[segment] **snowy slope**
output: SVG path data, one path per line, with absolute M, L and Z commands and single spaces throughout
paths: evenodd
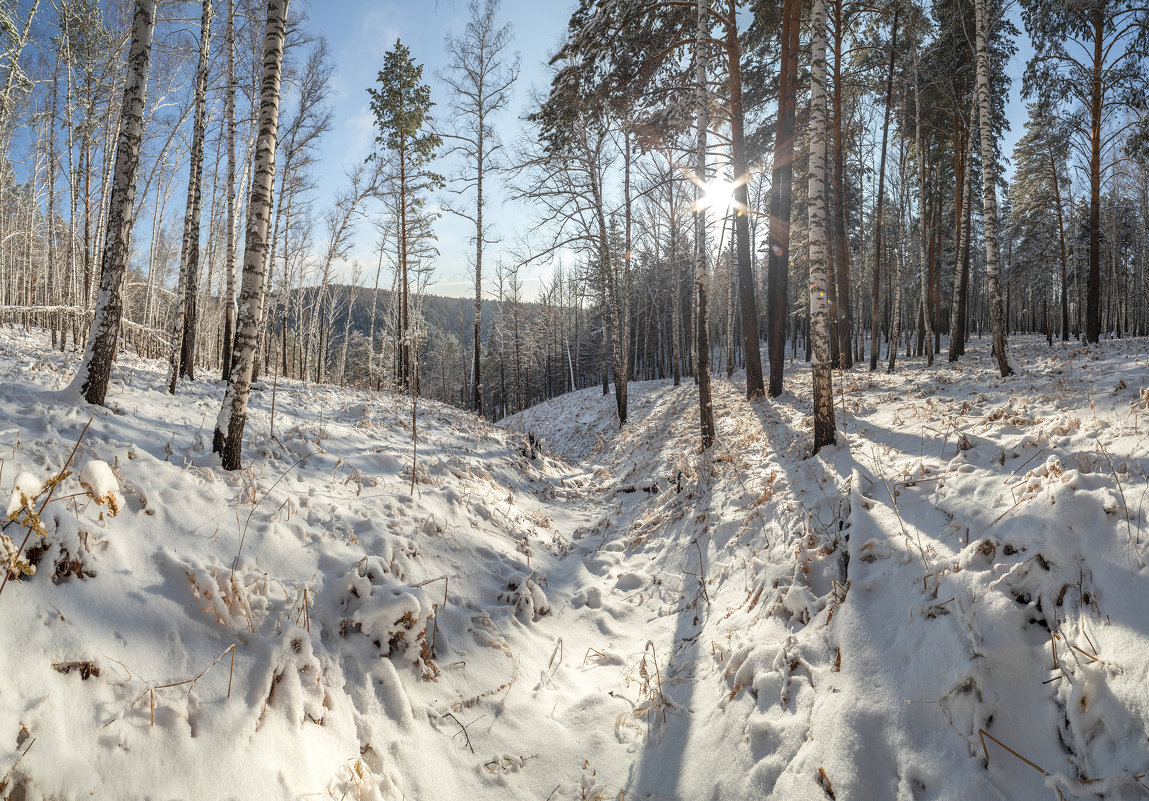
M 632 387 L 631 425 L 617 436 L 607 433 L 614 398 L 591 390 L 530 410 L 508 425 L 547 438 L 552 449 L 590 460 L 602 482 L 626 488 L 658 485 L 659 496 L 622 495 L 611 529 L 626 543 L 625 567 L 659 651 L 669 718 L 643 732 L 642 759 L 610 784 L 638 797 L 932 799 L 1148 796 L 1149 584 L 1144 566 L 1146 481 L 1149 369 L 1144 342 L 1111 342 L 1096 350 L 1023 339 L 1018 359 L 1030 372 L 999 380 L 980 348 L 959 367 L 911 364 L 892 377 L 861 371 L 836 376 L 842 445 L 810 460 L 808 375 L 799 365 L 779 402 L 747 404 L 731 384 L 716 385 L 719 442 L 711 458 L 693 455 L 693 388 L 653 383 Z
M 56 401 L 75 358 L 49 353 L 43 338 L 6 329 L 0 335 L 0 491 L 33 493 L 61 469 L 90 416 L 93 421 L 42 519 L 46 532 L 36 576 L 9 583 L 0 596 L 0 798 L 747 799 L 1145 797 L 1149 715 L 1149 586 L 1144 579 L 1147 409 L 1138 389 L 1149 386 L 1144 342 L 1109 343 L 1092 351 L 1028 341 L 1018 349 L 1029 373 L 1001 381 L 978 353 L 959 368 L 910 364 L 896 375 L 835 375 L 845 400 L 843 444 L 809 459 L 807 373 L 797 365 L 779 402 L 746 403 L 735 384 L 715 382 L 719 444 L 698 455 L 694 388 L 656 381 L 631 387 L 631 424 L 617 432 L 610 397 L 589 389 L 537 407 L 494 428 L 437 403 L 420 407 L 417 488 L 411 495 L 410 400 L 286 382 L 277 389 L 274 437 L 270 430 L 271 386 L 254 396 L 244 472 L 225 474 L 209 449 L 222 386 L 208 380 L 184 384 L 172 400 L 160 365 L 124 357 L 106 410 Z M 25 529 L 13 522 L 5 531 L 19 544 Z M 523 433 L 546 440 L 535 453 Z

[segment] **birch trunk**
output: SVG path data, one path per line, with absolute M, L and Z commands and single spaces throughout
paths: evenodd
M 121 111 L 122 118 L 117 142 L 115 166 L 102 262 L 98 300 L 84 356 L 69 389 L 81 393 L 88 403 L 102 405 L 106 397 L 122 316 L 122 284 L 129 257 L 134 205 L 151 43 L 154 28 L 156 0 L 137 0 L 133 17 L 132 32 Z
M 177 381 L 181 375 L 194 379 L 196 312 L 199 278 L 199 247 L 201 218 L 206 100 L 213 7 L 212 0 L 203 0 L 198 61 L 195 87 L 193 129 L 188 189 L 184 223 L 179 286 L 177 292 L 177 306 L 172 332 L 171 370 L 168 391 L 174 395 Z
M 827 296 L 829 265 L 827 242 L 826 183 L 826 166 L 825 162 L 827 122 L 826 117 L 826 17 L 825 0 L 814 0 L 812 11 L 812 56 L 810 112 L 809 201 L 810 317 L 814 414 L 813 452 L 817 453 L 821 447 L 836 443 L 831 366 L 831 354 Z
M 223 469 L 239 470 L 242 445 L 259 324 L 259 311 L 262 303 L 271 199 L 271 185 L 275 169 L 280 91 L 280 78 L 285 35 L 288 0 L 269 0 L 268 5 L 260 94 L 259 128 L 247 214 L 247 226 L 243 271 L 232 362 L 226 393 L 213 436 L 213 451 L 221 454 Z
M 227 85 L 225 103 L 225 135 L 227 139 L 226 202 L 226 245 L 224 270 L 225 274 L 224 319 L 222 362 L 222 377 L 225 381 L 229 374 L 236 313 L 236 178 L 235 145 L 236 130 L 235 117 L 235 97 L 236 91 L 235 66 L 234 0 L 228 0 L 226 45 L 227 49 Z
M 980 127 L 982 170 L 984 231 L 990 326 L 993 340 L 993 353 L 1003 378 L 1014 372 L 1008 361 L 1007 342 L 999 276 L 1000 269 L 997 224 L 998 214 L 996 191 L 997 173 L 993 147 L 993 137 L 988 75 L 988 46 L 986 33 L 985 0 L 975 0 L 976 48 L 976 66 Z

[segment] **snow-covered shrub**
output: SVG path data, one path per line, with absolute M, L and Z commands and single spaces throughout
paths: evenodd
M 428 640 L 428 627 L 435 616 L 435 606 L 422 590 L 399 584 L 390 568 L 378 557 L 367 557 L 360 561 L 347 575 L 348 596 L 344 600 L 346 615 L 339 626 L 341 635 L 346 636 L 349 631 L 357 630 L 372 640 L 381 651 L 383 656 L 409 662 L 419 669 L 423 678 L 432 678 L 439 672 L 433 661 L 431 645 Z
M 109 513 L 113 517 L 119 513 L 119 503 L 116 493 L 119 489 L 119 482 L 114 473 L 111 466 L 105 461 L 94 459 L 87 462 L 81 471 L 78 478 L 81 485 L 85 490 L 87 494 L 101 509 L 100 517 L 103 521 L 103 510 L 106 506 Z
M 512 606 L 517 616 L 525 622 L 533 622 L 550 613 L 550 604 L 545 594 L 539 585 L 539 581 L 546 581 L 537 578 L 534 572 L 528 576 L 511 578 L 507 583 L 505 590 L 499 593 L 498 598 L 499 602 Z
M 293 724 L 301 726 L 307 722 L 322 725 L 329 705 L 323 678 L 323 667 L 314 652 L 310 634 L 301 626 L 294 626 L 286 631 L 272 661 L 272 669 L 264 708 L 260 715 L 259 726 L 264 724 L 269 709 L 275 709 L 284 713 Z

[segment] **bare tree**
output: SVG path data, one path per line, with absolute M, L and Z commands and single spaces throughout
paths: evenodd
M 472 222 L 475 227 L 475 255 L 474 348 L 472 370 L 472 408 L 480 414 L 483 408 L 481 373 L 482 279 L 484 245 L 488 243 L 484 217 L 485 198 L 484 181 L 487 175 L 500 167 L 502 146 L 493 127 L 492 117 L 505 108 L 511 99 L 511 90 L 519 71 L 518 55 L 508 59 L 506 51 L 514 34 L 509 23 L 497 27 L 496 18 L 501 0 L 471 0 L 468 6 L 470 17 L 462 37 L 447 36 L 445 44 L 449 61 L 447 71 L 439 76 L 452 92 L 451 109 L 455 124 L 452 132 L 442 134 L 450 146 L 448 153 L 459 153 L 467 164 L 453 180 L 455 191 L 461 194 L 475 190 L 474 210 L 466 211 L 450 206 L 448 210 Z
M 259 129 L 247 215 L 247 227 L 241 292 L 231 370 L 224 399 L 213 436 L 213 451 L 221 454 L 223 469 L 239 470 L 243 435 L 259 328 L 259 311 L 262 301 L 268 241 L 268 226 L 271 207 L 271 187 L 274 174 L 278 126 L 279 90 L 289 0 L 268 0 L 260 99 Z
M 171 364 L 168 391 L 174 395 L 178 376 L 194 377 L 195 340 L 197 304 L 199 289 L 200 231 L 202 200 L 205 120 L 213 5 L 212 0 L 203 0 L 199 40 L 199 60 L 196 72 L 193 129 L 184 230 L 176 314 L 173 323 Z
M 823 446 L 834 444 L 835 436 L 829 326 L 827 304 L 827 293 L 830 270 L 829 250 L 827 246 L 826 181 L 826 47 L 826 15 L 825 0 L 813 0 L 812 19 L 812 67 L 811 71 L 809 187 L 810 331 L 813 352 L 814 454 Z
M 89 403 L 102 405 L 105 399 L 121 323 L 123 304 L 121 287 L 129 256 L 137 175 L 151 44 L 155 21 L 155 0 L 137 0 L 134 12 L 125 86 L 121 106 L 121 118 L 117 140 L 115 166 L 101 269 L 100 285 L 94 320 L 84 355 L 70 388 L 82 394 Z

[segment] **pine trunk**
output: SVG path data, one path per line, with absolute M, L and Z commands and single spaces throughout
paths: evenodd
M 782 394 L 788 312 L 788 273 L 790 254 L 790 217 L 792 198 L 793 160 L 798 70 L 798 50 L 802 0 L 784 0 L 780 64 L 778 114 L 770 196 L 768 274 L 769 329 L 768 350 L 770 367 L 769 396 L 776 397 Z
M 746 396 L 750 398 L 761 396 L 765 391 L 761 356 L 758 337 L 757 315 L 750 239 L 748 182 L 750 177 L 745 144 L 741 65 L 741 49 L 738 36 L 736 0 L 728 0 L 726 39 L 730 109 L 731 156 L 734 173 L 734 196 L 735 208 L 734 231 L 736 242 L 743 353 L 747 377 Z
M 1007 342 L 1000 284 L 1000 269 L 997 226 L 998 214 L 996 191 L 997 170 L 994 158 L 992 121 L 988 74 L 988 44 L 986 36 L 985 0 L 975 0 L 975 9 L 978 101 L 980 112 L 980 133 L 982 168 L 984 231 L 990 326 L 993 339 L 993 353 L 1003 378 L 1014 372 L 1008 362 Z
M 970 139 L 977 120 L 973 112 L 977 107 L 976 101 L 972 106 L 968 129 L 965 136 L 959 137 L 962 141 L 961 147 L 962 181 L 960 189 L 960 201 L 956 203 L 958 219 L 958 242 L 955 253 L 955 272 L 953 294 L 951 306 L 950 340 L 948 362 L 955 362 L 963 355 L 966 336 L 966 314 L 969 280 L 969 263 L 972 193 L 972 161 L 970 149 Z
M 901 7 L 896 5 L 891 23 L 891 34 L 890 57 L 886 86 L 886 96 L 875 215 L 874 263 L 871 290 L 871 340 L 870 371 L 876 371 L 879 357 L 879 345 L 880 283 L 882 256 L 882 237 L 886 163 L 889 127 L 892 103 L 893 82 L 897 48 L 898 19 Z
M 696 358 L 695 373 L 699 394 L 700 426 L 702 449 L 706 451 L 714 442 L 716 434 L 710 383 L 710 346 L 708 332 L 706 231 L 707 227 L 706 211 L 702 204 L 696 203 L 695 221 L 696 225 L 694 264 L 694 274 L 696 297 Z M 709 0 L 697 0 L 697 38 L 694 55 L 695 62 L 696 146 L 696 178 L 705 185 L 707 175 L 707 133 L 709 124 L 706 53 L 706 43 L 709 39 Z
M 844 0 L 837 0 L 834 4 L 833 87 L 832 98 L 833 122 L 833 190 L 835 194 L 835 209 L 834 230 L 836 273 L 836 309 L 832 319 L 836 320 L 838 360 L 837 366 L 847 370 L 853 366 L 851 335 L 854 324 L 850 292 L 850 255 L 848 225 L 848 194 L 846 188 L 845 165 L 845 138 L 842 103 L 843 88 L 842 63 L 842 48 L 845 35 Z
M 915 105 L 915 133 L 918 167 L 918 199 L 920 228 L 919 247 L 921 282 L 921 305 L 925 352 L 927 357 L 927 365 L 932 366 L 934 358 L 934 338 L 929 297 L 931 275 L 930 260 L 927 255 L 927 238 L 931 236 L 930 213 L 927 191 L 926 172 L 926 147 L 922 137 L 920 88 L 918 78 L 918 60 L 915 46 L 915 67 L 913 74 Z
M 1090 11 L 1091 21 L 1094 31 L 1094 51 L 1091 65 L 1090 140 L 1089 178 L 1090 192 L 1089 219 L 1089 242 L 1085 334 L 1088 342 L 1095 343 L 1099 341 L 1100 331 L 1100 257 L 1101 243 L 1100 218 L 1102 107 L 1103 91 L 1102 73 L 1105 67 L 1106 52 L 1104 45 L 1105 13 L 1106 3 L 1094 2 Z

